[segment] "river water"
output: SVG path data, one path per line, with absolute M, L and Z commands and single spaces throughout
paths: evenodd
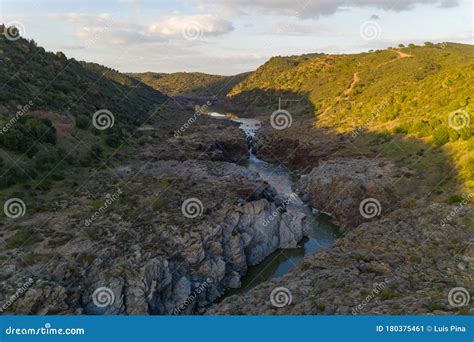
M 298 248 L 290 249 L 278 250 L 267 257 L 258 265 L 249 268 L 247 275 L 242 278 L 242 286 L 237 289 L 230 289 L 219 299 L 221 300 L 231 295 L 243 293 L 248 291 L 257 285 L 270 279 L 282 276 L 288 272 L 304 259 L 305 255 L 310 255 L 326 248 L 330 247 L 337 236 L 337 227 L 330 223 L 329 218 L 322 215 L 315 215 L 314 211 L 300 200 L 294 192 L 294 185 L 297 178 L 285 167 L 265 162 L 257 158 L 253 151 L 250 143 L 249 151 L 250 153 L 249 158 L 245 165 L 251 170 L 258 173 L 260 177 L 271 185 L 285 198 L 292 196 L 293 199 L 288 206 L 292 206 L 306 214 L 306 218 L 305 223 L 308 234 L 300 243 Z M 251 142 L 260 126 L 260 122 L 256 119 L 239 118 L 231 120 L 239 123 L 246 136 L 248 141 Z

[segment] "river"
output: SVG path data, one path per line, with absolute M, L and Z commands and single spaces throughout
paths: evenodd
M 219 301 L 229 296 L 246 292 L 261 283 L 273 278 L 279 277 L 285 274 L 302 261 L 304 257 L 315 253 L 331 246 L 338 234 L 337 227 L 330 223 L 329 218 L 321 214 L 316 216 L 313 209 L 308 206 L 301 201 L 294 192 L 294 185 L 297 178 L 292 172 L 283 166 L 268 163 L 257 158 L 252 149 L 252 145 L 256 132 L 260 126 L 260 122 L 256 119 L 240 118 L 231 120 L 239 123 L 249 142 L 249 158 L 244 165 L 251 170 L 258 173 L 262 179 L 266 181 L 271 185 L 285 198 L 292 196 L 295 200 L 290 201 L 289 206 L 294 206 L 299 210 L 306 214 L 306 229 L 309 235 L 300 242 L 298 248 L 290 249 L 278 250 L 265 258 L 263 262 L 256 266 L 250 267 L 247 274 L 242 279 L 242 286 L 237 289 L 228 289 Z

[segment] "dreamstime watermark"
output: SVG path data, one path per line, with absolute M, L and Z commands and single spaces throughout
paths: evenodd
M 93 292 L 92 296 L 92 300 L 95 306 L 100 307 L 98 308 L 103 308 L 114 304 L 115 300 L 115 295 L 113 291 L 113 290 L 107 287 L 99 287 Z
M 368 304 L 371 301 L 386 287 L 388 283 L 389 282 L 386 278 L 383 282 L 379 283 L 375 283 L 372 290 L 370 294 L 366 296 L 366 298 L 352 310 L 352 314 L 355 315 L 359 314 Z
M 370 126 L 380 113 L 386 108 L 387 104 L 385 101 L 384 103 L 377 105 L 375 109 L 371 114 L 368 120 L 364 122 L 364 124 L 353 131 L 351 135 L 354 139 Z
M 113 127 L 115 120 L 115 118 L 111 111 L 104 109 L 102 109 L 97 111 L 93 114 L 92 121 L 94 127 L 99 130 L 104 130 Z
M 7 39 L 11 41 L 15 41 L 21 38 L 21 36 L 24 36 L 26 31 L 24 26 L 21 22 L 17 21 L 12 21 L 5 24 L 3 33 L 6 38 Z
M 0 135 L 6 134 L 8 130 L 12 128 L 19 119 L 29 111 L 30 111 L 32 106 L 34 106 L 34 102 L 30 100 L 27 104 L 23 106 L 19 105 L 17 108 L 18 110 L 12 118 L 4 125 L 0 131 Z
M 291 193 L 283 202 L 282 204 L 278 206 L 276 210 L 268 217 L 264 220 L 263 225 L 263 226 L 267 226 L 272 221 L 279 215 L 286 210 L 286 209 L 290 202 L 297 202 L 298 198 L 297 194 L 295 193 Z
M 360 202 L 359 209 L 360 214 L 366 219 L 370 219 L 380 215 L 382 210 L 380 202 L 377 199 L 373 198 L 367 198 Z
M 272 127 L 273 128 L 277 130 L 282 130 L 291 127 L 292 123 L 292 117 L 291 113 L 286 110 L 280 109 L 278 109 L 272 113 L 270 119 L 270 123 Z
M 382 30 L 380 26 L 377 22 L 373 21 L 367 21 L 363 23 L 362 23 L 360 27 L 360 35 L 364 40 L 368 41 L 372 41 L 380 38 L 381 34 L 382 34 Z
M 206 113 L 208 109 L 212 104 L 212 102 L 208 100 L 205 104 L 201 106 L 197 105 L 195 106 L 195 110 L 193 116 L 186 121 L 178 130 L 174 132 L 174 137 L 177 138 L 183 134 L 200 116 Z
M 204 208 L 203 204 L 199 199 L 195 198 L 189 198 L 184 201 L 181 207 L 182 214 L 187 218 L 195 218 L 202 215 L 204 210 Z
M 6 301 L 0 309 L 0 313 L 4 312 L 6 310 L 12 305 L 33 285 L 34 281 L 32 278 L 29 278 L 23 285 L 19 287 L 15 293 Z
M 14 219 L 24 216 L 26 212 L 26 205 L 22 199 L 18 198 L 9 198 L 4 204 L 4 212 L 7 217 Z
M 212 278 L 208 278 L 196 288 L 190 294 L 185 301 L 175 308 L 172 313 L 174 315 L 179 315 L 188 307 L 195 302 L 195 301 L 199 294 L 201 294 L 206 288 L 212 284 Z
M 187 40 L 192 41 L 200 39 L 203 35 L 203 28 L 202 24 L 196 21 L 188 21 L 183 24 L 181 31 L 183 37 Z
M 270 301 L 272 305 L 278 308 L 282 308 L 283 307 L 291 304 L 292 302 L 292 294 L 290 290 L 288 288 L 284 287 L 278 287 L 274 289 L 273 289 L 270 295 Z
M 448 124 L 452 129 L 459 130 L 465 128 L 467 128 L 470 124 L 470 114 L 464 110 L 463 111 L 462 109 L 451 112 L 448 117 Z
M 441 227 L 445 227 L 450 221 L 456 217 L 459 213 L 470 201 L 473 196 L 472 194 L 467 194 L 469 195 L 463 195 L 463 200 L 452 210 L 450 212 L 446 217 L 441 220 L 440 225 Z
M 448 294 L 448 301 L 450 306 L 457 308 L 461 307 L 466 306 L 470 303 L 470 294 L 468 290 L 466 288 L 462 287 L 455 287 L 450 290 Z
M 90 218 L 85 220 L 85 224 L 86 226 L 90 226 L 95 220 L 107 210 L 109 206 L 119 198 L 123 191 L 119 188 L 116 192 L 111 195 L 109 194 L 105 195 L 106 199 L 103 205 L 96 211 L 94 213 Z
M 17 328 L 10 326 L 5 329 L 5 334 L 8 335 L 85 335 L 85 328 L 52 328 L 50 323 L 44 323 L 44 327 L 36 328 Z

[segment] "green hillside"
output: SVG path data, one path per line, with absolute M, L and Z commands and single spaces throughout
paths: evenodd
M 291 112 L 295 120 L 314 116 L 316 127 L 330 128 L 335 133 L 349 136 L 358 130 L 390 136 L 397 136 L 401 139 L 417 139 L 431 145 L 434 149 L 441 148 L 449 155 L 458 169 L 458 174 L 468 188 L 474 189 L 474 116 L 474 46 L 450 43 L 441 44 L 426 43 L 425 46 L 411 46 L 351 55 L 309 55 L 272 58 L 229 92 L 228 97 L 243 108 L 252 104 L 263 114 L 267 115 L 276 109 L 278 96 L 295 102 L 283 102 L 285 108 Z M 354 140 L 354 144 L 362 149 L 365 142 L 362 133 L 360 138 Z M 375 151 L 377 144 L 370 147 Z
M 168 97 L 157 91 L 126 75 L 102 66 L 69 59 L 61 52 L 54 53 L 48 52 L 33 41 L 22 39 L 11 41 L 1 35 L 0 40 L 0 168 L 1 177 L 0 187 L 6 187 L 18 183 L 33 182 L 43 179 L 60 179 L 67 168 L 77 166 L 88 166 L 104 158 L 135 132 L 137 127 L 143 124 L 152 114 L 163 110 L 162 105 L 157 111 L 155 108 L 166 103 Z M 113 126 L 105 130 L 99 130 L 92 125 L 92 119 L 95 112 L 104 109 L 112 113 L 114 122 Z
M 147 73 L 130 73 L 129 75 L 141 81 L 145 84 L 153 88 L 170 96 L 206 97 L 220 96 L 224 96 L 236 85 L 246 77 L 249 73 L 244 73 L 233 76 L 227 76 L 213 75 L 196 72 L 179 72 L 167 74 L 161 73 L 145 72 Z

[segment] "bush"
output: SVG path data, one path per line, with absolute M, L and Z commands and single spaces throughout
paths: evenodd
M 119 147 L 121 144 L 122 143 L 121 138 L 118 133 L 110 133 L 112 134 L 107 134 L 105 137 L 105 141 L 108 146 L 115 148 Z
M 34 117 L 22 117 L 15 125 L 15 127 L 10 129 L 0 137 L 0 144 L 7 149 L 13 151 L 23 153 L 27 152 L 28 157 L 33 157 L 38 151 L 37 143 L 43 143 L 56 144 L 56 133 L 54 128 L 48 119 L 42 119 Z
M 422 121 L 421 121 L 414 124 L 411 130 L 416 136 L 421 138 L 422 137 L 430 136 L 432 133 L 432 129 L 430 125 L 429 124 Z
M 445 127 L 439 127 L 433 131 L 433 135 L 434 143 L 438 146 L 442 146 L 449 142 L 449 130 Z
M 103 150 L 101 146 L 96 144 L 95 144 L 91 146 L 91 151 L 90 155 L 92 159 L 98 159 L 102 157 L 103 155 Z
M 449 130 L 449 140 L 450 142 L 454 142 L 458 140 L 460 136 L 460 135 L 457 131 L 453 129 L 449 129 L 448 132 Z
M 91 120 L 85 115 L 79 115 L 76 120 L 76 126 L 79 128 L 84 130 L 88 128 L 90 125 Z

